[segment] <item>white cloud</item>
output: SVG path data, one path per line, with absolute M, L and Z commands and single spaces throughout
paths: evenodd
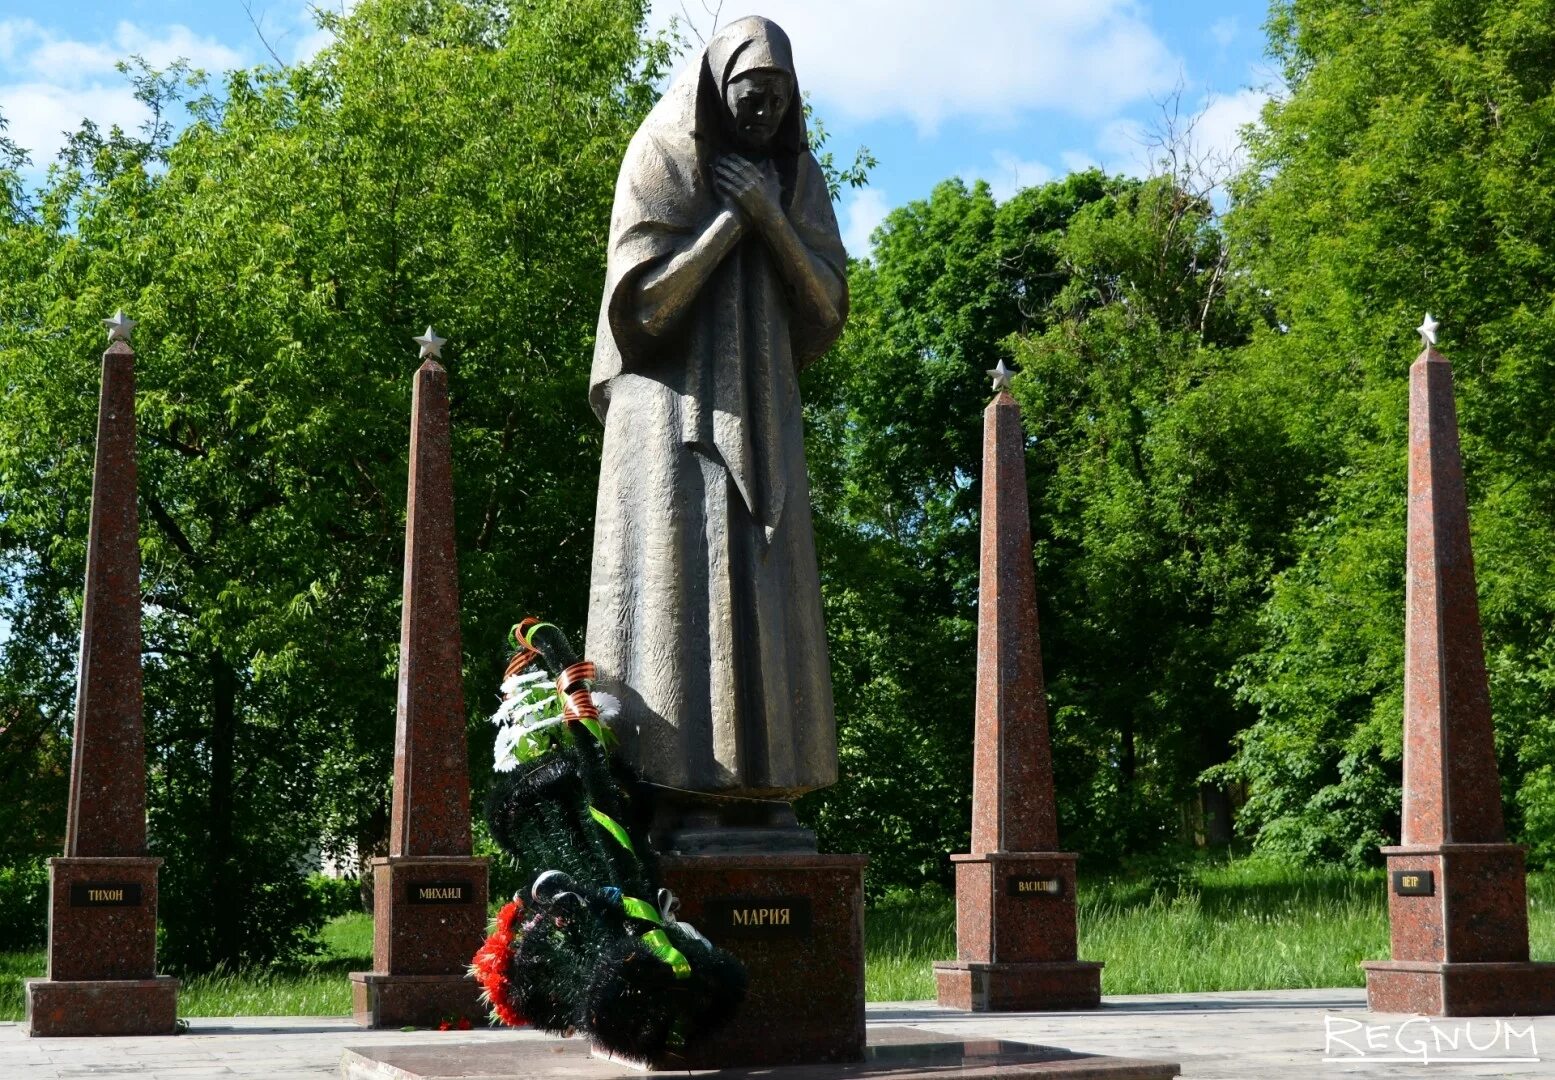
M 767 0 L 762 11 L 785 28 L 793 39 L 801 86 L 815 95 L 828 111 L 863 121 L 906 117 L 928 132 L 950 118 L 970 117 L 1004 123 L 1031 109 L 1051 109 L 1091 119 L 1109 116 L 1124 106 L 1169 89 L 1182 65 L 1147 23 L 1143 10 L 1130 0 L 1056 0 L 1016 5 L 1002 0 L 961 0 L 951 8 L 939 0 Z M 670 0 L 655 0 L 653 25 L 662 26 L 685 9 L 696 15 L 699 5 Z
M 883 220 L 891 208 L 883 192 L 874 188 L 865 188 L 854 192 L 848 200 L 843 213 L 842 237 L 847 251 L 855 258 L 866 258 L 871 252 L 870 235 Z
M 1269 95 L 1262 90 L 1244 89 L 1233 94 L 1212 96 L 1206 102 L 1194 127 L 1192 137 L 1196 151 L 1214 161 L 1223 162 L 1228 169 L 1240 169 L 1245 160 L 1243 128 L 1258 121 L 1262 107 L 1269 99 Z
M 62 36 L 30 19 L 0 19 L 0 56 L 14 81 L 0 83 L 0 112 L 8 123 L 7 135 L 30 154 L 36 174 L 40 175 L 84 119 L 90 119 L 105 130 L 114 125 L 134 132 L 149 118 L 149 110 L 134 98 L 128 81 L 115 70 L 116 63 L 133 55 L 142 55 L 151 66 L 162 68 L 180 59 L 214 74 L 245 64 L 245 56 L 215 39 L 198 35 L 181 24 L 149 29 L 125 20 L 116 24 L 110 37 L 88 41 Z
M 1208 29 L 1210 37 L 1222 48 L 1228 47 L 1236 38 L 1238 31 L 1238 21 L 1232 17 L 1224 17 L 1213 22 Z
M 126 88 L 94 86 L 74 89 L 38 82 L 0 86 L 0 113 L 9 122 L 6 135 L 28 152 L 39 176 L 64 144 L 68 133 L 74 132 L 88 116 L 106 130 L 114 124 L 132 132 L 149 118 L 149 112 Z
M 1054 170 L 1044 162 L 1033 160 L 1024 160 L 1007 150 L 995 151 L 992 169 L 964 170 L 961 176 L 969 181 L 980 178 L 988 181 L 993 197 L 1000 202 L 1005 201 L 1022 189 L 1047 182 L 1055 176 Z
M 1245 159 L 1242 128 L 1257 121 L 1263 104 L 1270 99 L 1266 91 L 1248 88 L 1226 95 L 1210 94 L 1201 99 L 1196 112 L 1190 112 L 1185 104 L 1183 115 L 1177 119 L 1178 158 L 1199 182 L 1213 178 L 1222 181 L 1241 168 Z M 1096 138 L 1095 150 L 1106 171 L 1144 177 L 1158 171 L 1167 135 L 1163 118 L 1153 117 L 1148 122 L 1125 117 L 1103 125 Z
M 1073 150 L 1065 150 L 1060 153 L 1059 158 L 1065 170 L 1070 173 L 1081 172 L 1100 167 L 1100 162 L 1091 154 L 1083 151 Z
M 334 34 L 320 27 L 313 13 L 314 4 L 311 0 L 303 4 L 294 21 L 298 37 L 292 51 L 292 62 L 300 64 L 310 60 L 334 42 Z M 348 15 L 357 7 L 359 0 L 335 0 L 329 5 L 333 12 L 342 16 Z M 283 50 L 277 42 L 272 41 L 278 52 Z
M 128 55 L 142 55 L 152 67 L 162 68 L 179 59 L 187 60 L 191 66 L 215 74 L 241 66 L 246 62 L 243 55 L 213 38 L 199 36 L 185 26 L 174 24 L 152 32 L 126 21 L 122 21 L 115 27 L 113 61 Z
M 1100 162 L 1108 173 L 1143 177 L 1152 171 L 1152 136 L 1149 125 L 1136 119 L 1119 118 L 1104 124 L 1096 135 L 1095 148 Z

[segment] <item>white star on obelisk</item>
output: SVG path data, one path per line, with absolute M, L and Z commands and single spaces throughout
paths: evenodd
M 115 315 L 111 318 L 101 320 L 102 324 L 108 331 L 108 339 L 110 343 L 117 341 L 129 342 L 131 333 L 136 324 L 134 320 L 128 319 L 121 309 L 116 311 Z
M 1437 337 L 1438 323 L 1427 311 L 1421 324 L 1417 329 L 1425 346 L 1432 347 L 1437 344 Z
M 413 338 L 420 346 L 419 357 L 423 359 L 428 358 L 440 359 L 442 347 L 448 339 L 438 336 L 429 324 L 424 334 Z
M 1002 357 L 995 369 L 988 369 L 987 374 L 993 378 L 992 386 L 996 392 L 1007 389 L 1015 372 L 1008 368 Z

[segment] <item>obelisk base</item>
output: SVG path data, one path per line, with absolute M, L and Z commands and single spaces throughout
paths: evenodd
M 680 899 L 678 917 L 742 960 L 750 979 L 745 999 L 731 1023 L 682 1051 L 645 1064 L 649 1069 L 671 1071 L 857 1062 L 864 1059 L 865 1031 L 863 876 L 867 856 L 787 853 L 665 856 L 659 862 L 661 882 Z
M 1027 1011 L 1094 1008 L 1100 1003 L 1100 963 L 1077 959 L 1076 854 L 1061 852 L 989 852 L 951 855 L 956 873 L 957 961 L 934 964 L 939 1005 L 971 1011 Z
M 445 1020 L 484 1023 L 486 1016 L 479 988 L 469 973 L 470 962 L 487 934 L 488 860 L 469 856 L 403 856 L 372 859 L 374 878 L 374 971 L 351 973 L 354 1019 L 359 1025 L 376 1028 L 433 1027 Z
M 1448 1016 L 1524 1015 L 1555 1014 L 1555 963 L 1530 963 L 1524 847 L 1505 843 L 1455 843 L 1439 845 L 1407 845 L 1383 848 L 1388 870 L 1391 960 L 1365 963 L 1369 1005 L 1373 1011 Z
M 390 975 L 371 972 L 352 972 L 349 976 L 352 983 L 353 1019 L 357 1025 L 370 1028 L 436 1027 L 445 1020 L 454 1023 L 466 1018 L 477 1026 L 485 1025 L 487 1010 L 482 1001 L 480 988 L 469 975 Z
M 1016 963 L 986 963 L 956 961 L 934 963 L 938 1003 L 943 1007 L 975 1012 L 1012 1012 L 1095 1009 L 1100 1004 L 1102 963 L 1084 961 Z
M 1446 963 L 1398 961 L 1365 962 L 1368 1009 L 1382 1013 L 1409 1013 L 1441 1017 L 1510 1016 L 1536 1016 L 1555 1015 L 1555 963 L 1510 962 Z
M 174 1034 L 176 1023 L 178 979 L 156 977 L 156 940 L 159 857 L 59 857 L 49 859 L 50 891 L 47 978 L 26 981 L 26 1029 L 33 1036 L 73 1036 Z
M 30 1036 L 43 1037 L 172 1035 L 176 1033 L 178 980 L 169 976 L 140 979 L 58 981 L 47 979 L 33 979 L 25 981 L 25 1027 Z

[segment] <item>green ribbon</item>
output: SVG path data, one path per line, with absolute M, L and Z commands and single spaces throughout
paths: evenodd
M 657 908 L 643 900 L 628 896 L 622 896 L 621 901 L 623 908 L 629 916 L 653 923 L 659 926 L 663 925 L 662 916 Z
M 653 954 L 671 967 L 677 979 L 688 979 L 691 974 L 691 967 L 687 959 L 669 940 L 664 930 L 656 928 L 643 935 L 641 939 L 649 948 Z
M 556 628 L 555 625 L 545 622 L 540 622 L 529 628 L 524 637 L 524 644 L 531 649 L 534 648 L 532 642 L 534 636 L 539 629 L 546 627 Z
M 622 907 L 628 916 L 655 924 L 654 928 L 643 934 L 641 938 L 653 954 L 671 967 L 677 979 L 690 978 L 691 967 L 686 957 L 671 943 L 663 928 L 663 919 L 659 910 L 653 905 L 640 899 L 622 895 L 621 900 Z
M 619 843 L 629 852 L 635 855 L 635 850 L 625 829 L 611 817 L 591 805 L 588 810 L 592 818 L 608 832 Z

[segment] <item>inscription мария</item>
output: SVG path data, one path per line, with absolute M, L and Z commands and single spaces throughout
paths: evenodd
M 809 935 L 812 918 L 810 899 L 804 897 L 725 897 L 708 900 L 705 904 L 707 928 L 714 937 L 767 938 Z

